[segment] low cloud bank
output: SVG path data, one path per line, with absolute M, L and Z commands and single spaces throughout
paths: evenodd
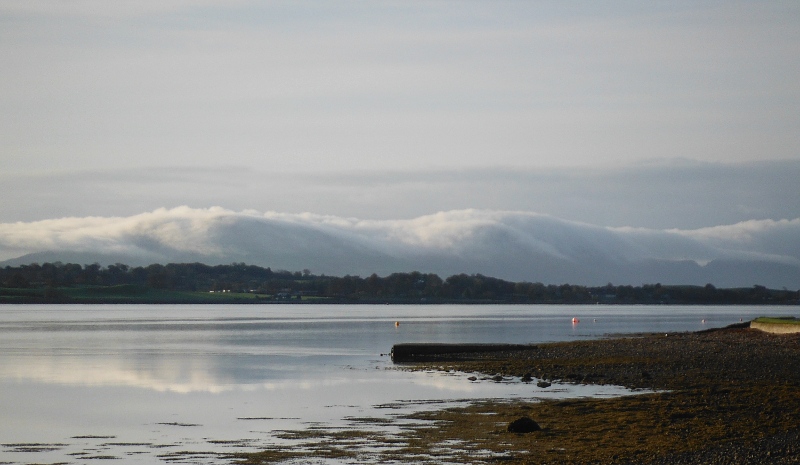
M 800 161 L 767 161 L 747 163 L 713 164 L 682 160 L 666 160 L 627 166 L 602 165 L 579 169 L 486 167 L 471 169 L 396 171 L 318 172 L 311 168 L 302 172 L 263 171 L 253 167 L 153 166 L 139 169 L 89 170 L 27 174 L 0 172 L 4 196 L 0 206 L 0 222 L 37 221 L 61 216 L 78 217 L 88 216 L 133 215 L 168 205 L 210 206 L 223 204 L 229 209 L 292 212 L 315 211 L 339 216 L 378 219 L 411 219 L 434 212 L 466 209 L 532 211 L 593 225 L 641 227 L 651 229 L 692 229 L 728 225 L 755 219 L 800 218 L 800 182 Z
M 181 207 L 157 210 L 128 217 L 99 217 L 65 218 L 31 222 L 0 223 L 0 258 L 8 259 L 4 264 L 21 264 L 50 261 L 109 264 L 120 261 L 131 265 L 174 262 L 202 262 L 210 264 L 238 262 L 289 270 L 311 269 L 315 274 L 354 275 L 384 274 L 415 270 L 448 276 L 459 273 L 478 273 L 516 281 L 594 285 L 655 283 L 672 284 L 713 284 L 724 287 L 762 285 L 795 289 L 800 287 L 800 220 L 757 220 L 692 230 L 667 230 L 602 227 L 529 212 L 480 210 L 453 210 L 406 220 L 365 220 L 335 216 L 247 211 L 238 212 L 216 207 L 205 209 Z

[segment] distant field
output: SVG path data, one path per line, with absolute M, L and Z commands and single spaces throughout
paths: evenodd
M 71 302 L 82 303 L 255 303 L 260 300 L 267 301 L 271 300 L 271 296 L 248 293 L 175 291 L 156 289 L 133 285 L 120 285 L 118 286 L 94 286 L 39 289 L 0 288 L 0 303 L 20 303 L 43 302 L 67 303 Z
M 153 301 L 162 302 L 180 302 L 187 301 L 220 302 L 248 300 L 252 301 L 256 299 L 256 295 L 247 293 L 218 293 L 183 291 L 174 291 L 157 289 L 132 285 L 121 285 L 119 286 L 75 288 L 67 288 L 63 290 L 69 298 L 77 300 L 98 300 L 106 302 L 114 300 L 127 301 L 133 300 L 144 303 Z

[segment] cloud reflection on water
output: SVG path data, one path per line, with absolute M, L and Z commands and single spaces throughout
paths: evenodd
M 223 376 L 208 363 L 200 360 L 166 360 L 139 367 L 129 361 L 118 359 L 91 357 L 50 356 L 22 357 L 6 356 L 4 364 L 0 366 L 0 378 L 4 380 L 25 381 L 35 381 L 40 383 L 95 387 L 104 386 L 121 386 L 142 388 L 162 392 L 173 392 L 178 393 L 201 392 L 217 393 L 233 389 L 237 382 L 232 378 Z
M 472 393 L 478 390 L 475 383 L 467 382 L 464 376 L 440 373 L 406 373 L 383 366 L 376 369 L 352 370 L 353 374 L 349 376 L 342 376 L 341 371 L 290 371 L 263 373 L 264 378 L 256 379 L 243 377 L 239 378 L 223 371 L 216 361 L 187 358 L 182 360 L 152 360 L 145 364 L 125 358 L 61 356 L 12 356 L 4 356 L 4 362 L 0 367 L 0 381 L 30 382 L 87 387 L 132 387 L 160 392 L 183 393 L 220 393 L 230 391 L 311 391 L 317 389 L 337 389 L 349 386 L 355 389 L 368 389 L 370 384 L 377 385 L 398 377 L 408 377 L 408 381 L 418 387 L 454 393 Z

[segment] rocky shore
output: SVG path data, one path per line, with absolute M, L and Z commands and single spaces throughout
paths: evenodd
M 593 340 L 523 346 L 470 344 L 462 347 L 431 344 L 407 344 L 394 354 L 416 362 L 402 365 L 411 370 L 442 370 L 470 373 L 465 382 L 519 383 L 522 395 L 528 399 L 545 390 L 557 389 L 560 382 L 623 385 L 638 391 L 633 395 L 611 398 L 588 398 L 534 401 L 529 400 L 476 399 L 467 404 L 398 415 L 392 420 L 363 418 L 350 428 L 340 429 L 311 428 L 305 431 L 286 431 L 283 438 L 301 441 L 290 449 L 279 445 L 263 452 L 234 454 L 229 457 L 241 464 L 293 463 L 330 460 L 336 463 L 490 464 L 586 464 L 645 465 L 800 464 L 800 334 L 771 334 L 741 326 L 694 333 L 640 334 Z
M 429 442 L 450 440 L 464 444 L 467 449 L 491 451 L 506 463 L 710 464 L 800 464 L 800 335 L 774 335 L 740 326 L 695 333 L 648 334 L 578 342 L 544 344 L 519 350 L 441 354 L 437 360 L 414 365 L 418 368 L 455 370 L 522 382 L 530 378 L 556 382 L 607 384 L 659 391 L 615 399 L 586 399 L 540 402 L 485 403 L 426 414 L 425 419 L 437 421 L 435 432 L 426 432 Z M 543 429 L 523 435 L 504 432 L 503 425 L 521 417 L 533 418 Z

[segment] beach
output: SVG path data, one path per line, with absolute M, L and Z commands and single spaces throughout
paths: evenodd
M 421 450 L 450 442 L 467 451 L 459 457 L 470 462 L 470 451 L 491 451 L 494 459 L 507 463 L 729 464 L 800 463 L 799 429 L 800 419 L 800 336 L 768 334 L 741 326 L 691 333 L 640 334 L 575 342 L 542 344 L 519 350 L 446 354 L 438 360 L 415 364 L 413 369 L 442 369 L 474 373 L 477 381 L 523 382 L 530 377 L 532 381 L 613 384 L 641 390 L 635 395 L 609 399 L 584 399 L 537 402 L 477 402 L 470 406 L 425 413 L 417 418 L 435 421 L 436 428 L 421 429 L 411 443 Z M 542 430 L 521 434 L 507 432 L 508 423 L 523 416 L 533 419 Z

